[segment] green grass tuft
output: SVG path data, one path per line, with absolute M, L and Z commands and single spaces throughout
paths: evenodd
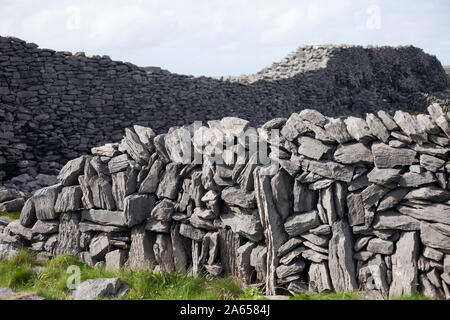
M 355 291 L 351 291 L 349 292 L 338 293 L 336 292 L 323 292 L 319 293 L 311 292 L 307 292 L 295 295 L 291 297 L 290 296 L 290 300 L 359 300 L 363 299 L 359 292 Z
M 118 277 L 130 286 L 130 291 L 125 295 L 116 299 L 178 299 L 194 300 L 203 299 L 207 300 L 228 299 L 252 299 L 262 294 L 260 291 L 242 284 L 238 279 L 230 277 L 222 277 L 211 279 L 204 276 L 194 277 L 182 272 L 176 272 L 168 274 L 162 274 L 146 269 L 134 271 L 127 269 L 122 269 L 118 271 L 109 271 L 104 268 L 98 269 L 91 268 L 72 255 L 62 255 L 45 262 L 37 262 L 35 253 L 26 249 L 21 249 L 18 254 L 7 260 L 0 261 L 0 286 L 9 287 L 16 292 L 33 292 L 47 299 L 70 299 L 71 292 L 67 287 L 67 280 L 73 273 L 67 273 L 67 268 L 72 265 L 79 266 L 81 274 L 81 281 L 94 278 L 103 278 Z
M 27 249 L 21 249 L 18 253 L 9 259 L 0 261 L 0 287 L 8 287 L 17 292 L 33 292 L 47 299 L 70 299 L 71 291 L 67 287 L 67 281 L 72 274 L 67 272 L 69 266 L 75 265 L 80 268 L 81 281 L 94 278 L 105 278 L 118 277 L 131 287 L 126 295 L 113 299 L 128 300 L 146 299 L 185 300 L 231 300 L 243 299 L 247 300 L 260 299 L 265 299 L 264 294 L 257 288 L 245 285 L 235 277 L 224 277 L 210 278 L 203 275 L 195 277 L 179 271 L 168 274 L 161 274 L 148 269 L 141 269 L 134 272 L 125 268 L 118 271 L 109 271 L 104 268 L 96 269 L 90 267 L 71 254 L 62 255 L 44 262 L 38 261 L 35 253 Z M 316 293 L 307 292 L 290 297 L 290 300 L 364 300 L 363 292 L 352 291 L 343 293 L 329 292 Z M 391 300 L 431 300 L 421 294 L 417 294 L 410 296 L 392 297 Z
M 9 222 L 16 220 L 20 218 L 20 211 L 16 212 L 10 212 L 12 213 L 4 212 L 0 212 L 0 217 L 2 217 L 8 219 Z

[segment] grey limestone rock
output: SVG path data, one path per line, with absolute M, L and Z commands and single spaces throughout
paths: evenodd
M 159 266 L 162 273 L 169 273 L 175 271 L 174 259 L 173 254 L 173 249 L 170 235 L 160 233 L 156 235 L 156 240 L 153 247 L 154 252 L 156 260 Z
M 71 186 L 67 187 L 63 187 L 57 198 L 54 208 L 55 212 L 58 213 L 74 211 L 80 210 L 83 207 L 82 202 L 82 190 L 80 186 Z
M 317 227 L 320 223 L 317 211 L 310 211 L 305 213 L 296 214 L 289 216 L 284 225 L 285 229 L 289 236 L 294 237 L 300 235 L 305 232 L 313 228 Z
M 285 221 L 288 216 L 293 212 L 293 201 L 292 192 L 294 184 L 294 179 L 284 170 L 280 170 L 271 180 L 271 186 L 273 194 L 273 199 L 278 212 L 282 220 Z
M 412 217 L 419 220 L 422 220 L 450 225 L 450 206 L 445 204 L 435 203 L 429 203 L 423 204 L 411 202 L 402 202 L 402 204 L 397 206 L 397 210 L 401 213 Z
M 281 135 L 284 136 L 287 140 L 292 141 L 298 137 L 299 135 L 308 131 L 308 127 L 304 120 L 296 113 L 293 113 L 288 119 L 287 121 L 281 130 Z
M 118 210 L 124 210 L 124 201 L 125 197 L 134 193 L 137 191 L 137 177 L 138 171 L 131 167 L 129 167 L 124 171 L 112 174 L 112 193 Z
M 369 112 L 366 116 L 366 122 L 368 125 L 371 133 L 380 140 L 385 143 L 387 143 L 389 138 L 389 133 L 382 121 L 379 119 L 373 114 Z
M 257 242 L 263 239 L 263 229 L 260 220 L 253 215 L 244 213 L 236 208 L 232 208 L 229 212 L 220 215 L 221 220 L 225 225 L 230 226 L 233 232 L 237 233 L 253 241 Z
M 250 258 L 252 251 L 256 246 L 256 243 L 249 241 L 237 249 L 236 262 L 237 262 L 238 272 L 239 278 L 245 283 L 250 283 L 252 278 L 253 268 L 250 263 Z
M 450 236 L 443 234 L 434 224 L 430 224 L 422 221 L 420 229 L 420 236 L 421 242 L 425 245 L 430 247 L 441 251 L 445 253 L 450 253 Z
M 399 110 L 395 111 L 394 120 L 398 125 L 403 132 L 407 134 L 410 138 L 420 144 L 425 143 L 428 139 L 427 133 L 420 131 L 419 126 L 415 117 L 405 112 Z
M 396 123 L 393 119 L 387 112 L 383 110 L 379 110 L 377 113 L 378 116 L 382 121 L 386 128 L 390 131 L 394 131 L 399 129 Z
M 333 289 L 331 281 L 329 274 L 328 267 L 326 263 L 322 262 L 323 263 L 312 263 L 310 267 L 308 272 L 309 280 L 309 290 L 311 291 L 320 292 Z
M 21 211 L 20 217 L 20 221 L 23 226 L 28 227 L 32 226 L 36 221 L 37 220 L 33 198 L 29 198 L 25 203 L 24 206 Z
M 382 212 L 378 212 L 375 216 L 373 222 L 373 228 L 378 229 L 386 229 L 410 231 L 420 230 L 420 221 L 409 216 L 401 214 L 396 211 L 384 211 Z
M 392 208 L 402 200 L 403 200 L 405 196 L 409 191 L 409 189 L 405 188 L 399 188 L 392 190 L 385 194 L 383 197 L 379 202 L 377 207 L 377 211 L 382 211 L 387 210 Z
M 81 251 L 80 245 L 80 241 L 81 231 L 79 226 L 80 222 L 80 218 L 79 213 L 62 213 L 59 218 L 59 228 L 56 240 L 54 246 L 54 251 L 52 252 L 54 255 L 67 254 L 65 253 L 76 255 Z
M 107 270 L 113 271 L 117 271 L 124 265 L 126 260 L 126 256 L 124 251 L 120 249 L 117 249 L 106 253 L 105 258 L 105 266 Z
M 226 203 L 231 206 L 235 205 L 243 208 L 247 208 L 251 209 L 256 207 L 256 201 L 254 192 L 244 192 L 238 187 L 228 187 L 223 190 L 221 194 L 221 199 Z
M 139 163 L 144 164 L 149 161 L 151 155 L 149 151 L 144 146 L 141 142 L 137 134 L 131 130 L 125 127 L 125 136 L 122 141 L 119 147 L 119 151 L 121 148 L 128 153 L 129 156 Z
M 336 150 L 333 156 L 334 160 L 340 163 L 347 164 L 355 164 L 359 163 L 368 164 L 373 163 L 373 158 L 371 150 L 368 147 L 361 143 L 351 143 L 353 144 L 340 145 Z
M 182 223 L 180 226 L 180 235 L 181 235 L 187 238 L 197 241 L 202 241 L 202 240 L 206 233 L 203 231 L 195 228 L 191 225 L 186 223 Z
M 327 123 L 324 127 L 328 135 L 334 138 L 337 142 L 342 144 L 347 142 L 353 139 L 353 137 L 348 133 L 346 124 L 345 124 L 343 120 L 339 118 L 338 119 L 330 118 L 329 118 Z
M 321 176 L 341 181 L 348 182 L 352 180 L 354 168 L 350 166 L 342 165 L 332 161 L 327 160 L 317 161 L 310 161 L 308 166 L 308 170 Z
M 126 222 L 128 227 L 131 227 L 135 225 L 139 224 L 144 221 L 151 212 L 155 203 L 155 199 L 154 195 L 142 194 L 132 194 L 134 195 L 127 196 L 124 200 L 124 213 Z
M 130 164 L 130 159 L 128 155 L 126 154 L 122 154 L 114 157 L 108 162 L 108 167 L 110 174 L 116 173 L 125 170 Z
M 147 150 L 151 153 L 155 150 L 153 141 L 155 136 L 156 136 L 154 132 L 151 128 L 145 127 L 138 125 L 134 125 L 133 128 L 139 139 L 141 143 L 145 146 Z
M 11 233 L 18 235 L 22 237 L 27 240 L 31 241 L 33 235 L 32 234 L 31 228 L 24 227 L 20 222 L 19 220 L 15 220 L 11 222 L 10 222 L 6 228 L 6 234 Z
M 392 282 L 389 291 L 389 296 L 392 297 L 404 295 L 413 295 L 416 291 L 418 276 L 417 264 L 419 245 L 419 238 L 417 232 L 402 232 L 397 243 L 395 252 L 392 256 Z
M 89 252 L 92 258 L 99 261 L 103 260 L 106 254 L 109 250 L 110 244 L 107 236 L 105 235 L 101 235 L 96 237 L 91 241 L 91 242 L 89 246 Z
M 334 223 L 332 227 L 332 237 L 329 243 L 329 262 L 328 264 L 330 273 L 331 281 L 335 290 L 338 292 L 343 292 L 357 289 L 356 273 L 353 258 L 353 241 L 351 232 L 349 227 L 345 220 L 341 220 Z
M 428 258 L 429 259 L 437 261 L 441 261 L 444 257 L 444 254 L 441 252 L 437 250 L 430 247 L 425 246 L 422 253 L 424 257 Z
M 24 205 L 25 201 L 23 198 L 16 198 L 18 199 L 9 200 L 2 203 L 0 203 L 0 212 L 13 212 L 20 211 Z
M 118 144 L 112 143 L 108 143 L 104 145 L 99 147 L 95 147 L 91 148 L 91 152 L 93 155 L 97 155 L 103 157 L 107 157 L 112 158 L 119 154 L 118 149 L 117 151 Z
M 1 203 L 12 200 L 22 197 L 22 196 L 17 190 L 13 189 L 6 188 L 4 187 L 0 187 L 0 203 Z
M 313 210 L 316 205 L 318 196 L 316 191 L 310 190 L 306 185 L 295 179 L 293 189 L 293 211 L 297 213 L 310 211 Z
M 432 201 L 435 202 L 445 202 L 450 200 L 450 192 L 434 186 L 425 186 L 427 187 L 423 187 L 416 189 L 414 189 L 407 193 L 404 199 L 411 200 L 415 199 Z
M 180 227 L 180 224 L 173 224 L 171 227 L 170 233 L 172 245 L 174 265 L 176 270 L 182 270 L 182 271 L 186 270 L 189 264 L 189 259 L 186 246 L 186 242 L 181 236 L 179 231 Z M 214 261 L 214 254 L 210 254 L 214 251 L 213 245 L 210 244 L 209 261 L 211 265 Z M 217 254 L 217 244 L 215 249 L 215 253 Z M 215 239 L 217 243 L 217 236 Z M 213 236 L 208 239 L 214 238 Z M 218 236 L 218 233 L 215 234 Z M 213 240 L 210 241 L 213 242 Z
M 175 211 L 175 203 L 170 200 L 166 199 L 163 199 L 154 206 L 153 210 L 151 210 L 151 215 L 150 213 L 151 218 L 160 221 L 168 222 L 171 221 L 172 215 Z
M 50 234 L 57 233 L 59 230 L 59 221 L 55 220 L 48 220 L 46 221 L 38 220 L 31 229 L 32 234 Z
M 450 139 L 450 124 L 441 106 L 437 103 L 432 103 L 427 109 L 429 113 L 433 120 Z
M 287 277 L 300 273 L 305 267 L 305 262 L 300 258 L 287 265 L 279 265 L 276 269 L 276 274 L 279 279 L 287 278 Z
M 159 183 L 157 188 L 156 195 L 160 198 L 166 198 L 174 200 L 178 194 L 179 185 L 181 180 L 181 176 L 179 174 L 181 170 L 183 165 L 179 163 L 169 163 L 165 168 L 165 170 Z
M 421 185 L 428 184 L 436 181 L 436 178 L 434 174 L 428 171 L 426 171 L 421 173 L 411 172 L 412 171 L 404 173 L 400 178 L 398 182 L 400 186 L 405 187 L 417 187 Z
M 114 211 L 99 209 L 92 209 L 88 210 L 84 210 L 80 213 L 83 220 L 87 220 L 99 224 L 109 226 L 116 226 L 123 227 L 127 226 L 126 218 L 123 211 Z
M 420 165 L 426 169 L 427 170 L 432 172 L 436 172 L 437 171 L 444 166 L 445 162 L 445 161 L 436 157 L 425 154 L 421 154 L 420 157 Z
M 147 176 L 140 185 L 139 190 L 140 193 L 155 193 L 157 189 L 159 182 L 160 175 L 164 167 L 164 163 L 160 160 L 156 159 L 154 163 L 153 163 Z
M 369 182 L 375 183 L 377 184 L 384 185 L 392 183 L 398 181 L 400 178 L 401 169 L 395 169 L 391 168 L 383 169 L 377 168 L 375 167 L 367 176 Z
M 319 111 L 312 109 L 304 109 L 299 113 L 299 117 L 303 119 L 320 127 L 324 127 L 327 121 L 326 117 L 319 112 Z
M 57 219 L 58 215 L 55 210 L 55 205 L 58 195 L 62 188 L 61 184 L 57 184 L 57 185 L 46 187 L 35 192 L 33 196 L 33 200 L 35 208 L 36 218 L 40 220 Z
M 250 265 L 255 268 L 256 272 L 257 280 L 260 282 L 264 283 L 266 279 L 267 269 L 267 247 L 263 245 L 257 245 L 252 251 L 250 257 Z
M 413 164 L 416 160 L 416 151 L 404 148 L 393 148 L 383 143 L 374 143 L 371 148 L 375 163 L 376 167 L 381 168 L 392 168 L 396 166 L 404 166 Z
M 393 253 L 394 249 L 394 243 L 391 241 L 381 239 L 377 238 L 374 238 L 368 241 L 367 250 L 374 253 L 379 253 L 385 255 L 389 255 Z
M 58 180 L 60 180 L 62 185 L 65 186 L 69 186 L 77 184 L 78 180 L 78 177 L 83 174 L 85 163 L 85 162 L 87 158 L 86 156 L 81 156 L 81 157 L 71 160 L 63 167 L 58 175 Z
M 153 219 L 149 219 L 146 223 L 145 228 L 146 230 L 151 231 L 157 233 L 169 233 L 170 229 L 170 223 L 168 222 L 155 220 Z
M 347 127 L 347 130 L 349 133 L 355 140 L 360 141 L 371 140 L 372 138 L 373 137 L 369 127 L 364 119 L 358 118 L 359 117 L 349 116 L 351 117 L 347 117 L 344 121 Z
M 299 144 L 298 153 L 313 159 L 318 160 L 325 154 L 329 151 L 330 147 L 324 144 L 320 141 L 310 137 L 305 136 L 301 136 L 297 140 Z
M 75 290 L 72 295 L 74 300 L 94 300 L 100 298 L 110 298 L 120 296 L 125 294 L 130 288 L 122 282 L 119 278 L 98 278 L 96 279 L 90 279 L 80 283 Z
M 364 205 L 365 209 L 369 209 L 374 205 L 378 203 L 387 192 L 390 190 L 382 186 L 376 184 L 372 184 L 366 188 L 361 192 L 362 201 Z
M 298 247 L 305 241 L 298 237 L 293 237 L 287 241 L 280 247 L 278 248 L 277 253 L 278 256 L 281 257 L 285 255 L 294 249 Z

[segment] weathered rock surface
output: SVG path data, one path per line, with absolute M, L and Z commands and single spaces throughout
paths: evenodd
M 389 291 L 389 296 L 392 297 L 403 295 L 411 295 L 416 292 L 418 277 L 417 263 L 419 246 L 419 238 L 417 232 L 403 232 L 398 240 L 395 253 L 392 256 L 392 282 Z
M 330 275 L 333 286 L 336 291 L 348 291 L 355 290 L 357 286 L 354 261 L 353 260 L 353 242 L 351 232 L 349 227 L 345 220 L 335 222 L 332 226 L 332 237 L 329 243 L 329 263 Z
M 110 298 L 120 296 L 126 293 L 130 288 L 125 284 L 118 278 L 98 278 L 96 279 L 90 279 L 80 283 L 75 290 L 72 295 L 74 300 L 94 300 L 100 298 Z

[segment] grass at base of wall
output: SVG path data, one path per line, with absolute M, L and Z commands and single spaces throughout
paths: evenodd
M 16 220 L 20 218 L 20 211 L 16 212 L 0 212 L 0 217 L 8 219 L 9 222 Z
M 0 287 L 9 287 L 15 292 L 32 292 L 47 299 L 60 300 L 71 299 L 71 292 L 68 288 L 67 282 L 74 272 L 69 272 L 69 266 L 79 266 L 81 281 L 94 278 L 105 278 L 118 277 L 131 287 L 126 295 L 114 299 L 125 300 L 156 299 L 179 300 L 212 300 L 265 299 L 261 291 L 253 287 L 242 284 L 238 279 L 231 277 L 220 277 L 211 279 L 204 276 L 193 277 L 181 272 L 176 272 L 168 274 L 161 274 L 145 268 L 134 272 L 125 268 L 118 271 L 109 271 L 104 268 L 100 269 L 91 268 L 72 255 L 63 255 L 47 261 L 41 262 L 36 259 L 36 253 L 26 249 L 20 249 L 18 254 L 7 260 L 0 261 Z M 364 293 L 356 291 L 342 293 L 330 292 L 315 293 L 307 292 L 290 297 L 290 300 L 364 300 Z M 410 296 L 393 297 L 389 300 L 432 300 L 420 293 Z
M 290 296 L 290 300 L 362 300 L 364 299 L 361 293 L 357 291 L 353 291 L 349 292 L 345 292 L 341 293 L 333 292 L 323 292 L 319 293 L 313 292 L 307 292 L 295 295 L 291 297 Z
M 195 277 L 179 272 L 163 274 L 146 269 L 135 271 L 124 269 L 117 271 L 109 271 L 105 269 L 95 269 L 88 266 L 72 255 L 63 255 L 45 262 L 36 261 L 36 253 L 22 248 L 18 254 L 7 260 L 0 261 L 0 287 L 8 287 L 17 292 L 33 292 L 47 299 L 70 299 L 71 293 L 67 286 L 67 280 L 74 274 L 68 271 L 69 266 L 78 266 L 80 271 L 81 281 L 93 278 L 105 278 L 118 277 L 131 287 L 126 295 L 115 299 L 172 299 L 177 300 L 181 299 L 192 300 L 254 299 L 261 296 L 262 292 L 254 288 L 244 285 L 237 279 L 230 277 L 221 277 L 209 279 L 204 276 Z

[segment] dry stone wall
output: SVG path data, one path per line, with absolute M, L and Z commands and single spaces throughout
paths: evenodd
M 428 113 L 415 116 L 398 110 L 393 117 L 382 111 L 363 117 L 331 118 L 311 109 L 305 109 L 286 118 L 275 118 L 254 130 L 245 119 L 228 117 L 199 126 L 172 127 L 167 133 L 156 135 L 152 129 L 137 125 L 127 129 L 121 142 L 92 148 L 91 155 L 79 157 L 68 162 L 59 173 L 57 184 L 37 191 L 26 203 L 19 220 L 2 227 L 1 242 L 3 247 L 25 245 L 47 257 L 68 253 L 77 255 L 90 265 L 115 269 L 125 266 L 134 270 L 145 267 L 165 272 L 184 270 L 197 274 L 204 272 L 214 276 L 224 274 L 237 276 L 244 282 L 257 286 L 270 295 L 291 292 L 334 290 L 338 291 L 365 290 L 378 299 L 423 291 L 426 296 L 450 298 L 450 168 L 449 162 L 450 130 L 449 115 L 438 103 L 428 106 Z
M 427 104 L 425 94 L 445 90 L 449 85 L 449 79 L 438 60 L 415 47 L 304 46 L 282 60 L 254 75 L 231 78 L 213 78 L 178 75 L 156 68 L 140 68 L 132 64 L 112 60 L 106 56 L 85 57 L 83 53 L 57 52 L 11 37 L 0 37 L 0 175 L 8 178 L 26 173 L 33 177 L 37 174 L 55 174 L 69 160 L 89 152 L 91 147 L 119 140 L 125 128 L 137 124 L 153 128 L 159 134 L 173 126 L 233 116 L 249 120 L 253 126 L 258 126 L 275 117 L 286 117 L 302 108 L 314 108 L 328 116 L 363 115 L 383 109 L 389 112 L 399 107 L 424 111 Z

